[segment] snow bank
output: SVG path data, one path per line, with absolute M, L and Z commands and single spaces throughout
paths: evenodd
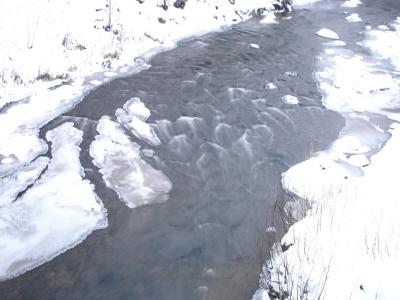
M 115 69 L 120 66 L 134 64 L 138 57 L 158 47 L 171 48 L 178 40 L 192 35 L 205 33 L 246 19 L 258 12 L 267 14 L 267 10 L 272 10 L 273 0 L 232 1 L 225 0 L 187 1 L 184 9 L 173 7 L 173 0 L 167 0 L 168 9 L 164 10 L 160 1 L 112 0 L 87 1 L 73 0 L 68 1 L 42 0 L 36 1 L 24 0 L 0 1 L 0 37 L 2 41 L 0 48 L 0 104 L 6 102 L 17 93 L 21 96 L 29 94 L 43 85 L 43 81 L 54 80 L 62 81 L 71 78 L 83 78 L 91 74 L 109 69 Z
M 339 138 L 330 148 L 291 168 L 282 175 L 282 186 L 297 199 L 287 205 L 285 209 L 290 216 L 297 220 L 273 251 L 271 260 L 265 265 L 260 281 L 261 289 L 254 294 L 253 299 L 287 298 L 292 299 L 400 299 L 400 289 L 397 282 L 400 259 L 400 223 L 398 219 L 399 203 L 398 174 L 400 159 L 398 153 L 400 146 L 400 124 L 393 123 L 386 133 L 374 119 L 399 118 L 400 99 L 399 82 L 396 74 L 380 66 L 375 57 L 375 63 L 348 50 L 329 48 L 320 55 L 319 68 L 316 74 L 323 96 L 323 103 L 330 109 L 340 112 L 346 119 L 346 125 Z M 367 34 L 368 39 L 363 43 L 384 58 L 390 57 L 396 68 L 396 54 L 390 55 L 392 48 L 400 42 L 399 36 L 383 27 L 371 35 Z M 387 39 L 386 33 L 390 33 L 391 40 Z M 397 27 L 398 21 L 390 27 Z
M 106 211 L 94 192 L 94 188 L 87 180 L 83 180 L 83 170 L 79 161 L 79 145 L 82 140 L 82 132 L 74 128 L 72 123 L 66 123 L 45 134 L 47 139 L 52 145 L 52 158 L 43 176 L 19 198 L 13 202 L 3 203 L 0 209 L 0 280 L 11 278 L 40 265 L 50 260 L 85 239 L 93 230 L 106 227 L 107 225 Z M 11 189 L 7 194 L 9 199 L 28 184 L 35 180 L 47 163 L 47 159 L 38 159 L 7 182 L 11 183 L 15 179 L 18 186 L 4 185 L 2 189 L 9 187 Z
M 148 204 L 165 202 L 168 198 L 168 194 L 172 187 L 172 185 L 168 178 L 160 171 L 153 168 L 142 159 L 139 145 L 131 141 L 128 136 L 124 133 L 120 125 L 116 122 L 112 121 L 110 117 L 105 116 L 100 119 L 97 129 L 99 133 L 90 146 L 90 155 L 92 156 L 94 164 L 99 167 L 106 185 L 116 191 L 121 200 L 129 207 L 133 208 Z M 125 106 L 129 112 L 132 102 L 128 101 Z

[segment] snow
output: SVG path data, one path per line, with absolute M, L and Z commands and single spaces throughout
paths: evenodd
M 341 6 L 347 8 L 354 8 L 362 4 L 363 3 L 359 0 L 347 0 L 349 1 L 345 1 Z
M 363 21 L 362 20 L 358 14 L 357 13 L 353 13 L 351 14 L 345 18 L 348 21 L 352 23 L 359 22 Z
M 331 30 L 326 28 L 321 28 L 317 33 L 318 36 L 330 39 L 338 40 L 339 38 L 339 37 L 335 32 Z
M 169 0 L 169 9 L 165 10 L 160 7 L 161 2 L 151 1 L 113 0 L 109 9 L 108 0 L 88 1 L 72 0 L 65 2 L 51 0 L 45 1 L 15 0 L 15 1 L 0 1 L 0 35 L 2 42 L 0 49 L 0 104 L 22 98 L 40 90 L 46 89 L 55 83 L 36 80 L 42 75 L 57 81 L 82 79 L 89 75 L 109 69 L 114 71 L 125 65 L 133 65 L 137 58 L 146 54 L 175 46 L 177 41 L 189 36 L 203 34 L 248 19 L 258 9 L 268 9 L 263 13 L 267 16 L 272 14 L 272 0 L 237 1 L 233 4 L 226 0 L 188 1 L 184 9 L 175 8 Z
M 294 96 L 290 95 L 285 95 L 282 99 L 285 103 L 293 105 L 299 104 L 298 98 Z
M 285 206 L 285 212 L 297 221 L 273 250 L 272 257 L 264 267 L 260 282 L 261 289 L 254 294 L 253 299 L 270 299 L 268 291 L 276 294 L 280 297 L 335 300 L 340 299 L 400 299 L 400 289 L 397 284 L 400 259 L 400 224 L 398 220 L 399 202 L 398 180 L 400 137 L 400 123 L 393 123 L 387 132 L 376 119 L 399 120 L 400 95 L 400 85 L 397 74 L 380 65 L 380 58 L 390 59 L 394 67 L 398 68 L 398 55 L 392 48 L 399 48 L 398 19 L 391 27 L 396 28 L 397 32 L 379 27 L 366 34 L 366 41 L 360 44 L 374 52 L 376 57 L 362 56 L 351 51 L 326 45 L 327 49 L 320 54 L 318 69 L 315 74 L 322 92 L 324 106 L 342 114 L 346 120 L 346 125 L 339 137 L 326 151 L 316 153 L 309 159 L 292 167 L 282 175 L 282 187 L 296 198 Z
M 0 208 L 0 280 L 14 277 L 46 262 L 82 241 L 94 230 L 107 227 L 106 211 L 94 191 L 94 187 L 88 181 L 83 179 L 83 170 L 79 161 L 79 145 L 82 140 L 82 132 L 74 128 L 72 123 L 65 123 L 46 134 L 46 139 L 52 143 L 52 158 L 47 169 L 41 178 L 19 198 L 12 202 L 4 203 Z M 47 163 L 47 159 L 39 158 L 15 176 L 8 179 L 9 183 L 17 179 L 17 186 L 7 185 L 2 188 L 9 188 L 8 197 L 14 196 L 17 192 L 36 179 Z
M 135 208 L 144 205 L 165 202 L 172 187 L 172 185 L 168 178 L 160 171 L 155 169 L 142 159 L 139 145 L 131 141 L 128 136 L 124 133 L 122 127 L 107 116 L 105 116 L 100 119 L 97 129 L 99 133 L 90 146 L 90 154 L 93 159 L 94 164 L 99 168 L 106 185 L 116 191 L 120 199 L 130 208 Z
M 355 54 L 349 51 L 339 50 L 320 56 L 319 60 L 323 68 L 315 73 L 324 94 L 323 101 L 326 107 L 332 110 L 343 112 L 371 112 L 383 114 L 389 114 L 388 109 L 392 109 L 398 107 L 400 103 L 398 95 L 400 92 L 400 80 L 386 71 L 378 68 L 363 57 Z
M 278 24 L 278 22 L 275 15 L 273 14 L 268 14 L 264 16 L 260 21 L 261 24 Z

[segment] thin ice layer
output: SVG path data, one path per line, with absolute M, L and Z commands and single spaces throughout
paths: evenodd
M 150 116 L 150 112 L 140 100 L 139 98 L 132 98 L 124 104 L 123 109 L 117 109 L 116 114 L 119 123 L 128 129 L 138 138 L 145 141 L 154 146 L 160 145 L 160 141 L 153 128 L 146 121 L 149 116 Z
M 160 171 L 155 169 L 143 160 L 142 160 L 139 146 L 130 140 L 125 134 L 119 124 L 111 120 L 107 115 L 100 119 L 97 129 L 99 133 L 90 146 L 90 155 L 92 156 L 94 164 L 99 167 L 106 185 L 116 191 L 120 198 L 128 207 L 133 208 L 148 204 L 165 202 L 168 198 L 168 194 L 172 187 L 172 185 L 168 178 Z
M 82 140 L 82 132 L 74 128 L 72 123 L 65 123 L 46 134 L 47 140 L 52 143 L 52 158 L 44 175 L 22 196 L 15 201 L 0 208 L 0 280 L 14 277 L 38 266 L 48 261 L 83 241 L 93 230 L 107 227 L 106 211 L 94 191 L 93 185 L 88 181 L 83 179 L 83 170 L 79 161 L 79 145 Z

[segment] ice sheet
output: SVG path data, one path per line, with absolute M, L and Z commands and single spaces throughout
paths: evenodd
M 107 214 L 100 200 L 95 193 L 93 185 L 88 181 L 83 179 L 83 170 L 79 161 L 79 145 L 82 140 L 82 132 L 73 127 L 73 123 L 66 123 L 46 133 L 46 138 L 52 145 L 52 158 L 44 175 L 24 194 L 14 202 L 3 205 L 0 209 L 0 280 L 11 278 L 38 266 L 50 260 L 61 253 L 81 242 L 94 230 L 107 226 Z
M 160 171 L 155 169 L 142 159 L 139 145 L 129 140 L 118 123 L 112 121 L 110 117 L 105 116 L 100 119 L 97 129 L 99 133 L 90 146 L 90 155 L 92 156 L 94 164 L 98 166 L 108 187 L 116 191 L 120 198 L 128 207 L 133 208 L 148 204 L 160 203 L 168 200 L 168 194 L 172 187 L 172 185 L 168 178 Z

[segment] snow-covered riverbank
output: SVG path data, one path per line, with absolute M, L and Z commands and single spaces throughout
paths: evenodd
M 397 282 L 400 259 L 400 225 L 398 214 L 400 204 L 397 177 L 399 167 L 400 131 L 399 121 L 400 97 L 399 64 L 400 42 L 400 18 L 394 22 L 373 28 L 365 28 L 365 41 L 360 44 L 369 55 L 349 50 L 344 43 L 326 43 L 325 51 L 321 53 L 315 75 L 323 95 L 323 102 L 326 107 L 342 114 L 346 120 L 346 125 L 340 136 L 330 148 L 291 168 L 282 177 L 282 185 L 296 199 L 287 205 L 286 211 L 299 220 L 289 230 L 274 251 L 272 258 L 265 266 L 260 281 L 261 289 L 255 294 L 254 299 L 355 299 L 400 299 L 400 289 Z M 358 2 L 348 1 L 341 6 L 349 9 L 349 13 L 355 13 Z M 387 59 L 392 63 L 392 67 L 387 67 Z M 354 18 L 346 19 L 353 23 Z
M 273 0 L 230 1 L 226 0 L 201 1 L 195 0 L 186 1 L 184 8 L 175 7 L 172 0 L 166 1 L 167 7 L 162 7 L 163 1 L 108 0 L 92 1 L 71 0 L 62 4 L 58 1 L 39 1 L 17 0 L 15 1 L 1 1 L 0 6 L 0 35 L 2 42 L 0 48 L 0 107 L 9 102 L 16 101 L 33 93 L 69 80 L 77 80 L 97 72 L 113 70 L 125 65 L 133 65 L 141 56 L 159 47 L 166 48 L 173 47 L 177 41 L 190 36 L 204 33 L 237 23 L 259 13 L 264 14 L 273 9 Z

